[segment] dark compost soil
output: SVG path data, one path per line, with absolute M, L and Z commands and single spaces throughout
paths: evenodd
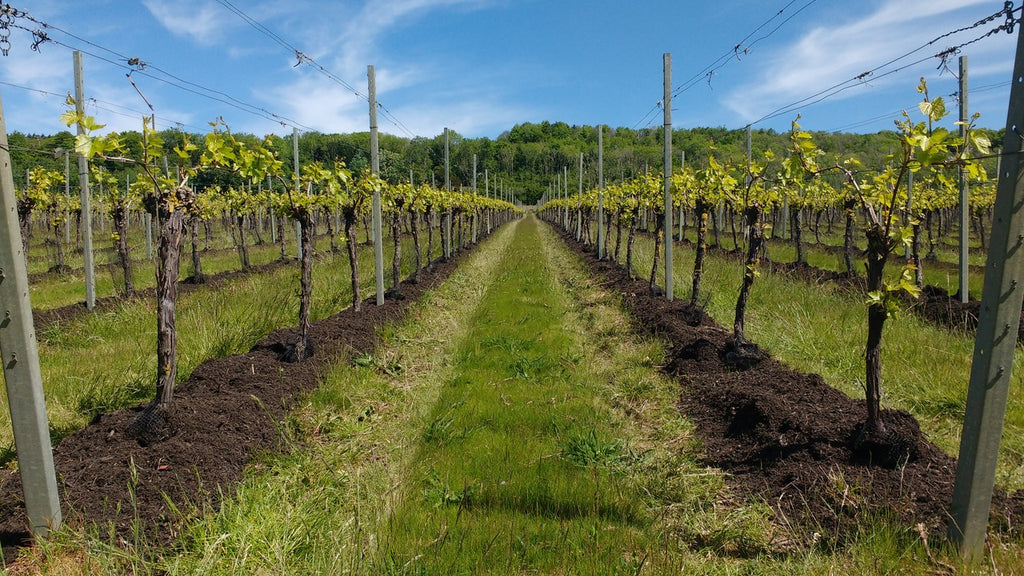
M 665 370 L 681 384 L 680 408 L 696 425 L 696 433 L 703 446 L 702 462 L 729 473 L 730 485 L 746 497 L 762 500 L 773 507 L 779 521 L 790 526 L 808 543 L 816 538 L 839 544 L 856 533 L 859 522 L 878 516 L 888 516 L 910 529 L 923 522 L 931 534 L 944 534 L 957 462 L 923 437 L 915 417 L 905 412 L 888 410 L 882 415 L 891 433 L 893 451 L 867 449 L 858 434 L 866 413 L 864 401 L 853 399 L 826 384 L 819 375 L 796 372 L 769 358 L 741 372 L 725 362 L 731 333 L 686 302 L 651 296 L 648 282 L 629 279 L 619 263 L 597 260 L 593 250 L 564 235 L 565 242 L 579 253 L 603 286 L 619 293 L 638 330 L 661 337 L 670 344 Z M 999 529 L 1019 531 L 1022 526 L 1009 523 L 1024 514 L 1024 495 L 997 493 L 990 516 Z
M 174 434 L 168 440 L 144 447 L 122 433 L 144 405 L 101 415 L 86 428 L 67 437 L 53 450 L 65 522 L 75 525 L 112 525 L 116 535 L 131 544 L 136 529 L 152 544 L 166 544 L 174 538 L 181 523 L 180 515 L 168 507 L 168 498 L 180 512 L 215 509 L 224 495 L 230 494 L 255 455 L 287 449 L 278 428 L 295 399 L 316 386 L 321 370 L 330 362 L 349 355 L 373 351 L 379 328 L 404 318 L 409 306 L 426 290 L 447 277 L 458 263 L 456 259 L 446 263 L 436 262 L 431 271 L 421 271 L 419 283 L 403 282 L 401 299 L 387 298 L 383 306 L 376 306 L 373 299 L 364 300 L 361 313 L 348 309 L 312 325 L 311 335 L 316 355 L 302 363 L 282 362 L 282 355 L 297 338 L 297 329 L 276 330 L 245 354 L 206 361 L 177 387 L 172 412 Z M 20 474 L 10 471 L 0 471 L 0 535 L 8 561 L 16 552 L 16 546 L 29 543 Z

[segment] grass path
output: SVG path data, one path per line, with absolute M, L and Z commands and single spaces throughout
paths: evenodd
M 639 562 L 649 553 L 652 519 L 628 472 L 638 450 L 597 392 L 591 343 L 578 329 L 571 302 L 557 275 L 561 267 L 549 243 L 541 243 L 536 219 L 522 223 L 478 309 L 469 321 L 471 329 L 457 346 L 454 371 L 445 383 L 421 434 L 401 503 L 390 515 L 386 532 L 380 535 L 380 572 L 419 571 L 448 574 L 535 569 L 553 571 L 570 555 L 583 573 Z

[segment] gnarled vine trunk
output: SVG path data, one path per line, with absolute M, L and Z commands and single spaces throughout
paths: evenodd
M 694 266 L 692 276 L 692 282 L 690 304 L 694 308 L 699 305 L 700 289 L 703 274 L 704 262 L 707 249 L 707 236 L 710 207 L 706 202 L 698 199 L 695 210 L 696 222 L 696 241 Z
M 280 260 L 286 261 L 287 259 L 285 228 L 285 217 L 277 217 L 277 230 L 280 252 Z
M 616 225 L 615 248 L 613 258 L 615 262 L 619 261 L 621 241 L 622 217 L 622 212 L 620 209 L 617 213 L 616 221 Z
M 636 222 L 637 218 L 635 214 L 630 218 L 629 231 L 627 243 L 626 262 L 626 268 L 628 277 L 632 279 L 634 275 L 633 262 L 633 256 L 637 224 Z
M 248 270 L 251 268 L 248 247 L 246 237 L 245 215 L 237 213 L 235 215 L 235 220 L 238 230 L 238 246 L 237 246 L 242 270 Z
M 149 405 L 129 426 L 125 433 L 144 445 L 163 440 L 171 435 L 170 409 L 175 387 L 177 372 L 176 306 L 178 295 L 178 280 L 185 215 L 181 208 L 162 214 L 158 252 L 157 277 L 157 373 L 156 395 Z M 191 195 L 191 190 L 179 188 L 178 195 Z
M 354 209 L 348 208 L 343 211 L 344 224 L 344 228 L 348 246 L 348 253 L 351 273 L 352 303 L 353 310 L 357 312 L 361 310 L 361 301 L 359 281 L 358 262 L 356 236 L 355 226 L 356 220 Z
M 64 225 L 57 223 L 60 221 L 54 218 L 52 228 L 56 250 L 56 262 L 55 269 L 59 274 L 68 271 L 68 268 L 65 257 L 62 238 Z
M 433 216 L 434 214 L 432 206 L 427 206 L 425 216 L 425 220 L 428 231 L 427 248 L 426 252 L 428 257 L 426 259 L 428 268 L 432 268 L 433 260 L 433 247 L 434 229 Z
M 395 295 L 400 294 L 400 273 L 401 251 L 401 231 L 402 209 L 404 202 L 400 199 L 396 199 L 395 211 L 392 217 L 391 222 L 393 245 L 392 274 L 392 290 Z
M 313 355 L 313 349 L 309 334 L 311 324 L 310 317 L 311 311 L 313 247 L 313 238 L 315 231 L 312 215 L 308 210 L 303 210 L 296 215 L 300 225 L 300 233 L 302 245 L 300 256 L 300 287 L 299 330 L 298 340 L 295 344 L 294 355 L 286 359 L 293 361 L 304 361 Z
M 880 414 L 881 362 L 881 341 L 887 314 L 884 304 L 879 301 L 868 306 L 868 330 L 865 357 L 866 378 L 865 383 L 865 393 L 867 412 L 867 420 L 865 429 L 868 434 L 880 434 L 885 432 L 886 428 Z M 869 293 L 882 291 L 883 287 L 883 275 L 888 256 L 894 246 L 882 227 L 873 224 L 866 232 L 868 247 L 866 254 L 867 262 L 867 289 Z
M 119 263 L 122 269 L 124 281 L 124 295 L 132 298 L 135 294 L 132 272 L 132 265 L 127 241 L 128 217 L 128 212 L 126 207 L 122 206 L 114 206 L 112 216 L 115 229 L 115 248 L 118 255 Z
M 759 256 L 764 240 L 763 229 L 760 222 L 762 214 L 761 208 L 755 205 L 747 207 L 744 214 L 746 221 L 749 238 L 745 263 L 744 274 L 735 309 L 734 322 L 734 341 L 737 346 L 745 343 L 745 312 L 751 289 L 756 277 L 756 272 L 759 261 Z
M 418 223 L 420 216 L 414 209 L 410 219 L 410 230 L 413 240 L 415 255 L 413 278 L 413 282 L 419 283 L 420 273 L 422 266 L 422 260 L 419 239 L 419 228 Z
M 846 220 L 844 232 L 844 240 L 843 257 L 847 275 L 852 277 L 856 275 L 856 270 L 854 266 L 854 228 L 856 223 L 855 218 L 855 211 L 857 203 L 856 198 L 849 198 L 844 203 L 844 211 L 846 216 Z
M 800 208 L 790 208 L 790 216 L 791 238 L 793 242 L 796 254 L 795 263 L 799 265 L 804 263 L 803 243 L 802 238 L 802 232 L 800 224 Z
M 655 234 L 655 240 L 653 262 L 650 276 L 649 289 L 651 294 L 655 295 L 657 291 L 657 283 L 656 285 L 657 272 L 659 264 L 663 232 L 659 229 Z
M 204 275 L 202 269 L 199 242 L 199 232 L 200 218 L 196 215 L 192 215 L 190 219 L 190 227 L 191 260 L 193 268 L 193 282 L 197 283 L 201 283 L 205 281 Z

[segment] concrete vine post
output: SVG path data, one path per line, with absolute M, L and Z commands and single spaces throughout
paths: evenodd
M 1024 238 L 1020 235 L 1024 227 L 1024 168 L 1020 154 L 1024 146 L 1019 129 L 1024 123 L 1024 34 L 1019 31 L 1008 108 L 1004 143 L 1000 153 L 1000 168 L 981 304 L 950 514 L 949 535 L 968 559 L 979 559 L 983 553 L 994 485 L 997 458 L 1001 439 L 1011 377 L 1024 290 L 1020 280 L 1024 275 Z
M 604 182 L 603 159 L 603 125 L 598 125 L 598 217 L 598 260 L 603 260 L 605 255 L 605 250 L 606 234 L 604 218 Z
M 444 257 L 446 261 L 452 257 L 452 210 L 450 206 L 446 208 L 443 225 L 444 227 Z M 448 196 L 445 201 L 450 201 L 451 189 L 450 173 L 449 130 L 446 126 L 444 132 L 444 157 L 445 189 Z
M 44 537 L 61 523 L 61 515 L 35 333 L 30 301 L 27 269 L 19 230 L 13 176 L 5 122 L 0 101 L 0 213 L 3 219 L 3 235 L 0 239 L 0 341 L 0 350 L 19 468 L 22 478 L 26 511 L 33 534 Z
M 664 170 L 663 178 L 664 196 L 664 238 L 665 294 L 668 301 L 673 301 L 673 250 L 672 233 L 673 229 L 672 220 L 673 215 L 672 196 L 672 136 L 671 103 L 672 90 L 671 85 L 671 53 L 665 53 L 663 57 L 664 69 Z
M 375 271 L 376 295 L 376 303 L 379 307 L 384 304 L 384 285 L 382 223 L 382 203 L 380 189 L 375 186 L 372 197 L 372 219 Z M 379 154 L 375 70 L 374 65 L 369 65 L 367 69 L 368 79 L 368 91 L 370 138 L 371 172 L 373 176 L 379 176 Z
M 86 300 L 86 308 L 91 311 L 95 306 L 95 273 L 92 242 L 92 220 L 90 202 L 88 159 L 80 153 L 78 157 L 79 179 L 81 190 L 81 222 L 80 227 L 82 239 Z M 81 51 L 75 51 L 73 57 L 75 85 L 75 105 L 79 115 L 84 115 L 84 93 Z M 77 130 L 78 136 L 84 134 L 84 128 L 80 124 Z
M 301 193 L 300 180 L 299 141 L 298 128 L 293 127 L 292 137 L 293 143 L 293 167 L 295 187 L 295 194 Z M 295 222 L 295 230 L 297 245 L 296 258 L 302 259 L 302 224 L 297 220 Z M 283 233 L 282 235 L 282 243 L 283 241 Z
M 969 298 L 968 283 L 968 276 L 969 266 L 968 257 L 969 251 L 968 242 L 970 223 L 969 190 L 969 179 L 964 169 L 960 167 L 958 174 L 960 188 L 959 207 L 959 275 L 958 292 L 960 302 L 967 303 Z M 960 133 L 961 138 L 967 138 L 969 116 L 968 111 L 968 69 L 967 56 L 959 56 L 959 107 Z
M 476 197 L 478 193 L 477 186 L 477 154 L 473 153 L 473 166 L 472 187 L 474 199 L 474 202 L 472 218 L 472 231 L 471 236 L 473 245 L 478 242 L 478 211 Z

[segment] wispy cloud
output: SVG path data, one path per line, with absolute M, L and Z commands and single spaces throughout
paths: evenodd
M 753 81 L 742 83 L 725 94 L 721 103 L 747 121 L 753 120 L 774 109 L 808 97 L 820 91 L 848 80 L 906 54 L 945 33 L 970 24 L 988 13 L 991 3 L 983 0 L 883 0 L 875 10 L 857 19 L 834 26 L 819 26 L 810 30 L 792 43 L 769 51 Z M 905 75 L 884 76 L 885 72 L 923 58 L 927 58 L 951 45 L 976 37 L 1001 23 L 996 21 L 973 30 L 945 38 L 865 78 L 863 83 L 837 95 L 836 99 L 862 95 L 868 90 L 874 90 L 906 81 Z M 971 49 L 986 50 L 981 43 Z M 937 60 L 927 66 L 935 67 Z
M 365 78 L 366 64 L 377 62 L 378 80 L 384 90 L 392 90 L 413 85 L 430 77 L 427 53 L 417 63 L 402 63 L 378 61 L 382 50 L 380 45 L 383 38 L 401 28 L 412 26 L 429 16 L 438 17 L 438 13 L 453 10 L 477 10 L 495 4 L 496 0 L 375 0 L 360 2 L 361 6 L 351 14 L 341 13 L 334 9 L 331 14 L 323 14 L 321 20 L 324 24 L 315 35 L 307 33 L 305 41 L 311 44 L 312 54 L 322 54 L 328 57 L 322 62 L 342 77 L 351 82 L 353 78 Z M 344 23 L 338 26 L 339 19 Z
M 467 135 L 487 133 L 506 128 L 536 114 L 535 110 L 502 101 L 500 94 L 474 88 L 462 88 L 456 91 L 439 92 L 430 96 L 411 99 L 395 99 L 396 103 L 389 104 L 388 110 L 402 125 L 398 125 L 382 113 L 378 120 L 381 131 L 407 137 L 406 129 L 417 135 L 432 135 L 440 133 L 447 127 Z M 368 130 L 368 104 L 364 99 L 333 83 L 325 83 L 319 75 L 310 74 L 295 82 L 270 89 L 266 94 L 267 100 L 275 102 L 275 110 L 300 124 L 325 132 L 364 132 Z M 244 130 L 259 133 L 269 131 L 280 133 L 289 130 L 264 120 L 248 117 Z
M 464 135 L 475 135 L 489 133 L 497 133 L 523 121 L 523 119 L 535 116 L 535 111 L 521 106 L 510 106 L 502 102 L 484 97 L 452 102 L 437 102 L 398 108 L 393 111 L 414 134 L 432 135 L 442 133 L 445 126 Z M 386 120 L 382 125 L 386 131 L 402 135 L 398 129 L 390 127 Z
M 143 0 L 143 4 L 162 26 L 174 34 L 180 36 L 189 37 L 203 44 L 212 44 L 223 32 L 223 25 L 222 10 L 212 3 L 205 0 L 180 0 L 173 2 L 167 2 L 163 0 Z
M 308 29 L 298 48 L 306 50 L 320 63 L 362 95 L 367 93 L 366 76 L 368 63 L 374 63 L 378 98 L 401 121 L 402 127 L 393 124 L 383 114 L 380 119 L 381 129 L 407 136 L 403 127 L 416 134 L 435 134 L 447 126 L 469 133 L 507 125 L 521 119 L 522 109 L 508 106 L 482 82 L 461 83 L 457 94 L 446 89 L 443 99 L 435 84 L 439 78 L 451 76 L 450 63 L 435 62 L 427 52 L 414 60 L 394 61 L 380 55 L 388 53 L 379 46 L 388 35 L 446 11 L 484 9 L 504 0 L 377 0 L 363 2 L 353 14 L 340 16 L 346 23 L 339 29 L 333 24 L 340 18 L 336 12 L 329 16 L 321 12 L 321 26 Z M 303 79 L 268 89 L 264 99 L 285 115 L 302 124 L 326 131 L 367 131 L 367 104 L 348 89 L 315 72 L 311 66 L 299 67 Z M 291 22 L 289 35 L 293 36 L 296 24 Z
M 350 20 L 343 35 L 343 47 L 346 53 L 360 52 L 373 48 L 380 36 L 398 25 L 409 25 L 431 12 L 459 8 L 481 8 L 488 4 L 488 0 L 386 0 L 366 2 L 357 15 Z

